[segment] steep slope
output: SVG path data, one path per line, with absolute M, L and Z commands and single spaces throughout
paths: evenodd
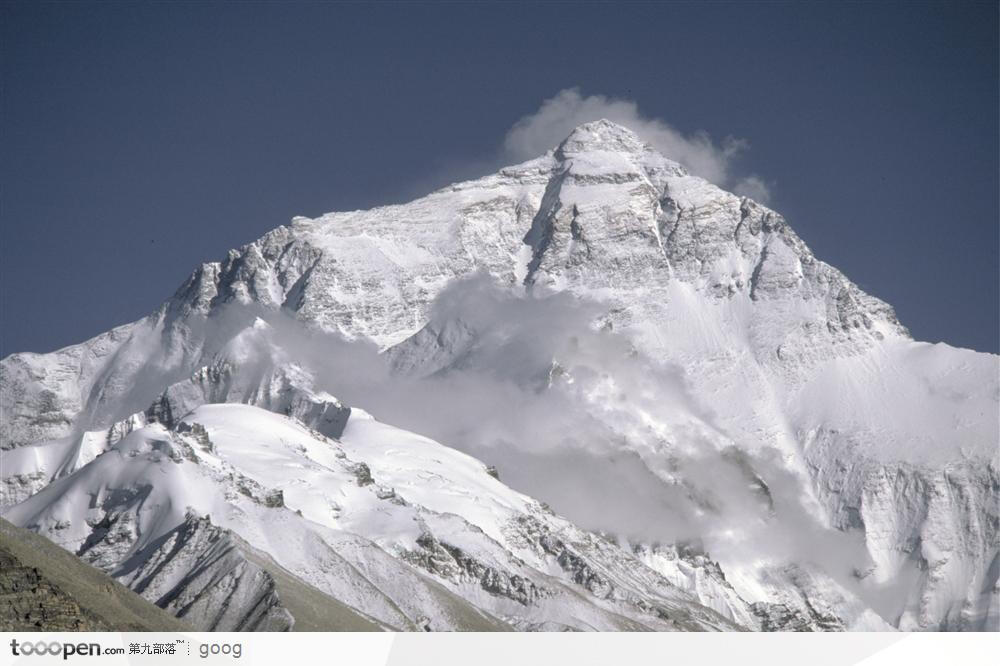
M 443 630 L 505 628 L 498 616 L 525 627 L 532 623 L 586 629 L 730 628 L 734 626 L 616 546 L 580 530 L 496 481 L 480 462 L 431 441 L 379 423 L 355 410 L 341 441 L 331 440 L 287 418 L 248 405 L 204 405 L 189 413 L 172 431 L 157 423 L 136 430 L 87 465 L 8 510 L 7 517 L 43 533 L 161 606 L 205 629 L 290 629 L 296 622 L 291 605 L 283 603 L 272 569 L 282 567 L 288 578 L 305 582 L 383 627 Z
M 35 533 L 17 527 L 0 518 L 0 631 L 183 631 L 191 629 L 188 625 L 146 601 L 131 591 Z
M 558 148 L 539 158 L 478 180 L 456 184 L 408 204 L 292 221 L 215 263 L 202 265 L 172 298 L 146 319 L 52 354 L 15 354 L 0 361 L 0 445 L 3 449 L 3 505 L 11 505 L 76 472 L 135 428 L 156 420 L 171 430 L 205 402 L 244 402 L 292 416 L 325 435 L 349 442 L 350 412 L 324 378 L 322 354 L 306 355 L 284 335 L 269 334 L 276 312 L 315 331 L 337 333 L 360 344 L 384 349 L 396 372 L 414 377 L 440 376 L 490 364 L 489 333 L 468 311 L 437 300 L 456 280 L 478 272 L 535 300 L 557 292 L 584 299 L 591 324 L 622 337 L 648 364 L 630 374 L 661 378 L 669 367 L 673 394 L 651 379 L 619 401 L 629 376 L 590 380 L 595 363 L 568 344 L 552 344 L 553 356 L 525 375 L 542 376 L 546 393 L 563 392 L 617 443 L 615 453 L 628 457 L 670 492 L 679 487 L 700 503 L 722 491 L 690 461 L 723 454 L 734 474 L 776 497 L 787 486 L 784 508 L 734 497 L 720 514 L 758 506 L 742 528 L 731 521 L 699 522 L 697 535 L 711 560 L 682 543 L 657 545 L 657 535 L 629 545 L 653 568 L 732 620 L 752 628 L 875 628 L 883 620 L 905 629 L 993 629 L 1000 620 L 1000 593 L 997 588 L 998 368 L 996 356 L 912 341 L 888 305 L 863 292 L 834 268 L 817 259 L 777 213 L 692 176 L 620 126 L 603 120 L 578 127 Z M 808 534 L 858 536 L 867 562 L 851 575 L 826 575 L 830 566 L 789 535 L 804 525 Z M 771 553 L 755 534 L 762 526 L 789 539 L 786 553 Z M 505 478 L 518 478 L 517 456 L 496 452 L 494 461 Z M 489 433 L 477 432 L 444 443 L 481 453 L 470 441 Z M 520 487 L 546 500 L 547 485 L 522 477 Z M 877 598 L 891 590 L 906 602 L 881 608 Z M 570 502 L 555 508 L 591 528 Z

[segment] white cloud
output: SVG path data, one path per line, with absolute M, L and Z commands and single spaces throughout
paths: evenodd
M 767 204 L 771 198 L 770 186 L 759 177 L 755 175 L 751 175 L 740 180 L 733 188 L 733 192 L 738 195 L 747 197 L 763 204 Z
M 732 173 L 733 161 L 750 146 L 746 140 L 728 136 L 717 144 L 704 130 L 686 136 L 661 119 L 647 117 L 640 113 L 635 101 L 597 95 L 583 96 L 577 88 L 563 89 L 550 99 L 545 100 L 537 111 L 523 117 L 507 132 L 504 142 L 504 151 L 508 159 L 520 161 L 533 158 L 556 146 L 576 127 L 584 123 L 604 118 L 632 129 L 645 141 L 669 158 L 681 163 L 693 173 L 721 186 L 743 188 L 745 195 L 765 203 L 770 195 L 767 185 L 759 176 L 751 175 L 737 182 Z
M 429 437 L 497 467 L 503 482 L 540 500 L 583 527 L 644 543 L 694 542 L 728 562 L 813 562 L 850 589 L 860 587 L 851 574 L 872 564 L 859 534 L 827 529 L 802 503 L 807 494 L 801 479 L 787 469 L 779 452 L 765 448 L 746 454 L 710 435 L 722 431 L 711 414 L 689 390 L 683 369 L 644 356 L 626 334 L 591 326 L 603 306 L 563 292 L 538 296 L 495 284 L 489 276 L 481 274 L 450 282 L 430 306 L 432 339 L 449 340 L 445 347 L 404 344 L 383 354 L 372 343 L 345 340 L 304 326 L 287 314 L 263 312 L 234 304 L 228 312 L 235 328 L 257 316 L 268 319 L 271 344 L 258 350 L 263 362 L 291 361 L 310 370 L 319 388 L 383 421 Z M 657 414 L 671 424 L 666 435 L 650 429 L 648 419 Z M 240 372 L 259 377 L 260 367 L 242 366 Z M 614 391 L 595 402 L 594 394 L 611 386 Z
M 814 564 L 836 581 L 895 617 L 911 586 L 910 571 L 881 589 L 857 579 L 855 573 L 872 567 L 861 532 L 833 530 L 815 517 L 804 501 L 810 494 L 803 478 L 789 470 L 780 451 L 763 447 L 747 453 L 727 443 L 714 414 L 690 391 L 683 369 L 645 356 L 625 333 L 591 325 L 605 306 L 562 292 L 538 295 L 495 283 L 487 274 L 451 281 L 430 305 L 428 335 L 383 353 L 371 342 L 347 340 L 306 326 L 288 314 L 234 304 L 212 319 L 223 340 L 259 316 L 271 324 L 264 334 L 270 341 L 254 355 L 261 365 L 243 363 L 237 371 L 244 377 L 258 377 L 267 363 L 290 362 L 309 370 L 319 388 L 387 423 L 430 437 L 497 467 L 503 483 L 545 502 L 580 526 L 644 543 L 697 543 L 720 561 L 757 566 L 758 562 Z M 662 427 L 650 428 L 650 417 Z

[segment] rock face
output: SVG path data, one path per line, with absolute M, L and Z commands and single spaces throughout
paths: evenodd
M 182 631 L 190 628 L 108 577 L 93 569 L 40 537 L 0 519 L 0 631 Z
M 137 561 L 136 567 L 119 573 L 119 580 L 173 614 L 195 626 L 213 631 L 239 631 L 243 630 L 286 631 L 292 628 L 295 620 L 281 604 L 273 578 L 266 571 L 250 562 L 227 532 L 211 525 L 210 520 L 188 516 L 184 522 L 170 533 L 157 547 L 140 551 L 131 556 Z M 113 569 L 120 562 L 116 552 L 122 544 L 129 544 L 135 540 L 129 525 L 131 514 L 126 513 L 103 521 L 76 553 L 82 558 L 100 568 Z
M 778 213 L 707 183 L 646 145 L 628 129 L 602 120 L 579 127 L 549 154 L 478 180 L 456 184 L 408 204 L 296 220 L 198 270 L 151 316 L 53 354 L 14 354 L 0 361 L 0 446 L 3 450 L 2 501 L 10 518 L 54 539 L 139 589 L 141 561 L 167 552 L 124 532 L 120 547 L 88 522 L 122 514 L 144 521 L 138 498 L 155 495 L 172 508 L 160 534 L 225 529 L 302 579 L 385 627 L 414 628 L 496 627 L 834 629 L 995 629 L 998 622 L 998 357 L 913 341 L 890 308 L 815 256 Z M 692 456 L 719 455 L 737 483 L 749 486 L 750 524 L 788 534 L 814 529 L 856 539 L 868 562 L 855 572 L 841 572 L 800 543 L 782 558 L 704 522 L 695 538 L 662 545 L 658 539 L 605 538 L 509 496 L 481 462 L 472 478 L 415 464 L 408 472 L 449 479 L 455 494 L 415 493 L 393 464 L 374 455 L 397 447 L 349 444 L 361 432 L 382 442 L 381 425 L 324 390 L 325 359 L 343 348 L 308 350 L 312 333 L 334 333 L 354 342 L 350 354 L 382 352 L 397 377 L 441 376 L 491 362 L 483 348 L 494 331 L 439 299 L 451 284 L 477 274 L 529 300 L 560 294 L 583 299 L 590 317 L 580 336 L 595 328 L 628 341 L 629 353 L 671 370 L 680 395 L 653 401 L 587 374 L 578 349 L 565 344 L 535 372 L 540 392 L 565 392 L 663 487 L 722 514 L 712 480 L 684 473 Z M 300 483 L 334 483 L 309 474 L 276 477 L 247 463 L 253 456 L 218 451 L 227 434 L 202 421 L 204 405 L 239 402 L 289 418 L 312 433 L 302 447 L 339 447 L 352 466 L 335 465 L 330 477 L 370 495 L 393 515 L 413 515 L 414 530 L 387 529 L 375 514 L 342 505 L 331 490 L 321 509 L 294 491 Z M 156 464 L 205 472 L 206 485 L 258 511 L 276 511 L 337 530 L 297 540 L 320 541 L 377 587 L 374 577 L 339 548 L 374 548 L 385 567 L 419 579 L 426 606 L 391 594 L 354 597 L 315 574 L 321 560 L 291 561 L 284 548 L 257 535 L 257 518 L 242 520 L 209 502 L 191 502 L 159 481 L 140 484 L 139 461 Z M 222 627 L 276 628 L 281 622 L 264 575 L 247 564 L 212 555 L 218 566 L 171 607 L 175 612 L 221 581 L 253 582 Z M 107 498 L 104 515 L 66 516 L 57 502 L 70 489 Z M 440 498 L 466 494 L 520 507 L 498 517 L 459 511 Z M 126 461 L 119 486 L 103 485 L 94 474 L 108 459 Z M 204 597 L 198 621 L 210 627 L 222 598 Z M 576 593 L 588 599 L 587 611 L 558 609 Z M 185 508 L 212 521 L 196 530 Z M 309 456 L 293 463 L 307 469 L 318 462 Z M 891 595 L 900 602 L 884 607 L 877 599 Z M 507 480 L 503 460 L 490 460 Z
M 100 631 L 113 629 L 100 619 L 85 611 L 68 595 L 44 579 L 38 569 L 26 565 L 6 552 L 0 551 L 0 566 L 4 571 L 0 587 L 0 613 L 5 631 L 27 630 L 44 631 Z

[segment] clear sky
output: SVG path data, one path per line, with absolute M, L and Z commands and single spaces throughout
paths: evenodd
M 770 200 L 817 254 L 871 293 L 891 303 L 916 338 L 998 352 L 998 153 L 998 3 L 798 3 L 406 5 L 268 4 L 6 4 L 2 5 L 2 234 L 0 238 L 0 352 L 49 351 L 146 315 L 171 294 L 199 263 L 215 259 L 294 217 L 403 201 L 455 179 L 475 177 L 499 163 L 510 127 L 564 89 L 578 88 L 577 99 L 634 101 L 642 118 L 658 120 L 689 136 L 704 130 L 720 145 L 730 135 L 750 144 L 729 165 L 734 178 L 755 174 L 770 192 Z

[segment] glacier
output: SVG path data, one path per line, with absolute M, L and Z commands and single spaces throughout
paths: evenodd
M 600 120 L 580 126 L 548 154 L 481 179 L 455 184 L 407 204 L 298 219 L 196 270 L 174 295 L 146 318 L 50 354 L 15 353 L 0 361 L 0 502 L 5 519 L 44 535 L 178 616 L 206 629 L 366 628 L 408 630 L 871 630 L 997 630 L 1000 619 L 998 356 L 913 340 L 892 309 L 815 256 L 778 213 L 694 176 L 620 125 Z

